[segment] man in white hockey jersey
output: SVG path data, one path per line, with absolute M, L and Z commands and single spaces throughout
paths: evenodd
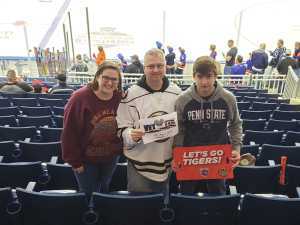
M 152 49 L 147 51 L 144 57 L 144 74 L 138 82 L 129 89 L 119 106 L 117 117 L 119 133 L 123 139 L 124 145 L 124 153 L 128 160 L 127 172 L 128 182 L 128 192 L 158 193 L 165 190 L 171 168 L 172 154 L 172 148 L 173 138 L 169 138 L 145 144 L 142 139 L 144 133 L 139 126 L 139 120 L 158 116 L 171 113 L 175 111 L 175 102 L 181 91 L 179 87 L 169 81 L 165 75 L 166 71 L 166 65 L 164 53 L 158 49 Z

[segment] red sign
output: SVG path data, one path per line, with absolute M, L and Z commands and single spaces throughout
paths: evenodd
M 173 152 L 173 169 L 176 173 L 177 180 L 195 180 L 218 179 L 229 179 L 233 178 L 233 170 L 232 166 L 233 164 L 230 159 L 232 156 L 232 146 L 228 144 L 226 145 L 215 145 L 205 146 L 183 147 L 176 147 Z

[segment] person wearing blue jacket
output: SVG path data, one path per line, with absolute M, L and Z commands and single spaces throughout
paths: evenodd
M 252 64 L 252 73 L 255 74 L 264 74 L 264 72 L 268 65 L 268 55 L 265 51 L 266 47 L 266 44 L 265 43 L 261 43 L 258 49 L 252 52 L 251 60 Z

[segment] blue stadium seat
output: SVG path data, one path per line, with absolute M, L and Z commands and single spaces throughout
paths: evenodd
M 256 102 L 266 102 L 266 98 L 258 97 L 253 97 L 245 96 L 244 99 L 244 101 L 251 102 L 251 103 Z
M 54 128 L 40 127 L 39 130 L 40 130 L 41 138 L 41 142 L 53 142 L 60 141 L 61 139 L 61 134 L 63 129 L 61 128 Z
M 8 98 L 0 98 L 0 107 L 10 107 L 11 105 L 11 100 Z
M 260 145 L 256 144 L 254 145 L 242 145 L 241 150 L 241 155 L 248 153 L 249 153 L 254 156 L 257 157 L 258 153 L 259 153 L 259 149 Z
M 51 109 L 53 109 L 53 113 L 54 115 L 58 115 L 63 116 L 64 114 L 64 107 L 57 107 L 55 106 Z
M 1 225 L 13 225 L 13 220 L 12 216 L 8 214 L 7 209 L 8 209 L 8 205 L 13 201 L 11 190 L 12 189 L 7 187 L 5 188 L 0 188 L 0 211 Z
M 16 106 L 23 106 L 36 107 L 37 105 L 37 99 L 35 98 L 12 98 L 13 105 Z
M 20 114 L 18 107 L 14 106 L 15 107 L 0 107 L 0 116 L 5 116 L 12 115 L 16 116 Z
M 23 115 L 32 116 L 47 116 L 52 115 L 51 107 L 50 106 L 40 107 L 35 107 L 21 106 L 20 109 L 21 110 Z
M 269 103 L 257 102 L 253 102 L 252 109 L 252 110 L 257 111 L 273 110 L 275 110 L 277 107 L 277 103 Z
M 17 94 L 9 93 L 1 92 L 0 94 L 5 98 L 9 98 L 11 100 L 13 98 L 25 98 L 27 97 L 27 93 L 15 93 Z
M 16 141 L 20 140 L 24 140 L 27 138 L 31 138 L 29 139 L 34 140 L 36 137 L 37 133 L 36 128 L 32 126 L 30 127 L 8 127 L 0 126 L 0 140 L 8 141 L 11 140 Z
M 240 113 L 242 110 L 249 110 L 249 109 L 251 105 L 251 103 L 249 102 L 237 102 L 237 105 Z
M 43 143 L 31 142 L 19 141 L 19 146 L 21 153 L 19 158 L 18 159 L 19 162 L 32 162 L 37 161 L 46 162 L 50 162 L 51 158 L 51 157 L 55 156 L 59 158 L 61 163 L 61 143 L 59 142 L 51 142 Z
M 229 225 L 236 224 L 238 216 L 238 208 L 240 201 L 240 195 L 219 196 L 205 197 L 191 196 L 179 194 L 171 194 L 171 208 L 173 208 L 175 212 L 175 219 L 173 223 L 175 225 L 185 225 L 183 224 L 192 225 L 207 225 L 211 224 L 218 225 Z
M 288 199 L 280 197 L 269 197 L 259 196 L 252 194 L 246 194 L 243 199 L 241 209 L 239 221 L 239 225 L 287 225 L 285 224 L 292 225 L 296 225 L 300 224 L 300 215 L 299 211 L 300 205 L 300 199 Z
M 298 121 L 292 121 L 280 120 L 276 120 L 270 119 L 266 128 L 266 129 L 271 131 L 275 130 L 279 130 L 287 132 L 288 131 L 298 131 L 299 127 L 300 126 Z
M 110 190 L 111 192 L 116 191 L 126 191 L 127 189 L 127 163 L 117 163 L 117 166 L 112 178 L 110 185 Z
M 273 114 L 273 119 L 282 120 L 300 120 L 300 111 L 287 111 L 275 110 Z
M 268 99 L 273 98 L 271 99 L 277 98 L 282 96 L 280 94 L 272 93 L 259 93 L 259 97 L 267 98 Z
M 264 144 L 262 147 L 260 154 L 256 162 L 256 165 L 268 165 L 268 160 L 274 160 L 276 164 L 280 164 L 282 155 L 287 157 L 287 163 L 295 165 L 300 165 L 300 146 L 286 146 L 278 145 Z
M 7 163 L 14 162 L 15 160 L 14 154 L 16 149 L 14 141 L 1 141 L 0 144 L 0 156 L 3 156 L 2 163 Z
M 37 128 L 43 126 L 53 127 L 53 123 L 52 118 L 51 116 L 18 116 L 20 126 L 36 126 Z
M 258 111 L 246 110 L 242 110 L 241 114 L 241 118 L 244 119 L 264 119 L 269 120 L 270 116 L 272 112 L 272 110 Z
M 60 107 L 64 107 L 66 103 L 66 100 L 62 99 L 52 99 L 44 98 L 40 98 L 39 100 L 40 106 L 51 106 L 51 107 L 55 106 Z
M 299 166 L 288 164 L 286 168 L 286 176 L 287 188 L 288 196 L 291 197 L 295 198 L 299 198 L 299 197 L 296 190 L 297 187 L 300 187 L 300 166 Z
M 43 98 L 52 99 L 61 99 L 65 100 L 70 98 L 71 94 L 70 93 L 68 94 L 48 94 L 43 96 Z
M 57 128 L 63 128 L 63 118 L 65 117 L 61 116 L 54 115 L 53 117 L 55 124 Z
M 86 200 L 86 196 L 82 193 L 43 193 L 27 191 L 23 189 L 17 188 L 17 195 L 19 200 L 22 207 L 21 216 L 23 221 L 23 225 L 37 225 L 41 224 L 54 225 L 61 225 L 65 224 L 76 225 L 85 225 L 85 213 L 88 212 L 88 205 Z
M 279 110 L 284 111 L 300 111 L 300 104 L 287 104 L 283 103 L 279 105 Z
M 233 170 L 234 174 L 234 179 L 233 181 L 237 189 L 238 193 L 242 194 L 249 193 L 260 194 L 264 194 L 268 193 L 277 194 L 281 193 L 279 183 L 279 177 L 281 168 L 279 164 L 275 166 L 238 166 Z
M 250 130 L 259 131 L 263 131 L 265 127 L 266 123 L 266 119 L 251 120 L 247 119 L 243 119 L 242 128 L 243 126 L 243 131 Z
M 14 188 L 19 187 L 25 188 L 27 186 L 28 182 L 40 182 L 41 179 L 43 175 L 42 169 L 41 162 L 23 162 L 21 163 L 0 163 L 0 188 L 6 187 L 10 187 Z
M 72 167 L 68 165 L 51 163 L 47 163 L 47 167 L 49 179 L 46 188 L 52 190 L 78 190 L 78 187 L 75 175 L 74 174 Z
M 290 99 L 283 99 L 273 98 L 269 98 L 268 101 L 270 103 L 277 103 L 278 105 L 282 103 L 290 104 L 288 103 L 290 103 Z
M 6 125 L 14 127 L 19 126 L 17 125 L 16 116 L 14 115 L 10 115 L 6 116 L 0 116 L 0 126 L 4 126 Z
M 159 214 L 162 206 L 163 200 L 163 195 L 161 194 L 136 195 L 124 194 L 113 194 L 93 193 L 92 198 L 95 206 L 95 210 L 99 215 L 99 221 L 106 225 L 145 225 L 151 225 L 160 224 L 160 219 Z
M 256 97 L 257 95 L 257 93 L 255 92 L 249 91 L 251 92 L 243 92 L 239 91 L 234 93 L 236 94 L 234 95 L 238 96 L 247 97 L 245 96 L 250 97 Z
M 253 131 L 247 130 L 246 129 L 245 134 L 243 141 L 244 146 L 245 145 L 249 145 L 251 143 L 249 142 L 254 142 L 256 144 L 261 144 L 259 145 L 266 144 L 281 145 L 282 137 L 284 132 L 282 131 Z
M 300 132 L 296 132 L 288 131 L 286 136 L 284 144 L 289 146 L 293 146 L 297 144 L 298 143 L 300 143 Z

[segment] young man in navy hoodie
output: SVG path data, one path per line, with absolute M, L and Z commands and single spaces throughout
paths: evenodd
M 242 136 L 242 122 L 240 118 L 235 98 L 233 94 L 223 88 L 217 80 L 217 67 L 215 62 L 211 57 L 204 56 L 198 58 L 193 65 L 193 75 L 195 83 L 186 91 L 180 95 L 176 102 L 175 106 L 178 116 L 179 128 L 179 132 L 174 141 L 174 146 L 177 147 L 181 146 L 185 147 L 196 146 L 218 145 L 232 143 L 232 157 L 231 159 L 234 164 L 238 164 L 240 159 L 240 151 Z M 181 182 L 181 192 L 185 194 L 192 194 L 197 192 L 201 192 L 213 194 L 226 194 L 225 180 L 204 180 L 202 181 L 187 181 Z

